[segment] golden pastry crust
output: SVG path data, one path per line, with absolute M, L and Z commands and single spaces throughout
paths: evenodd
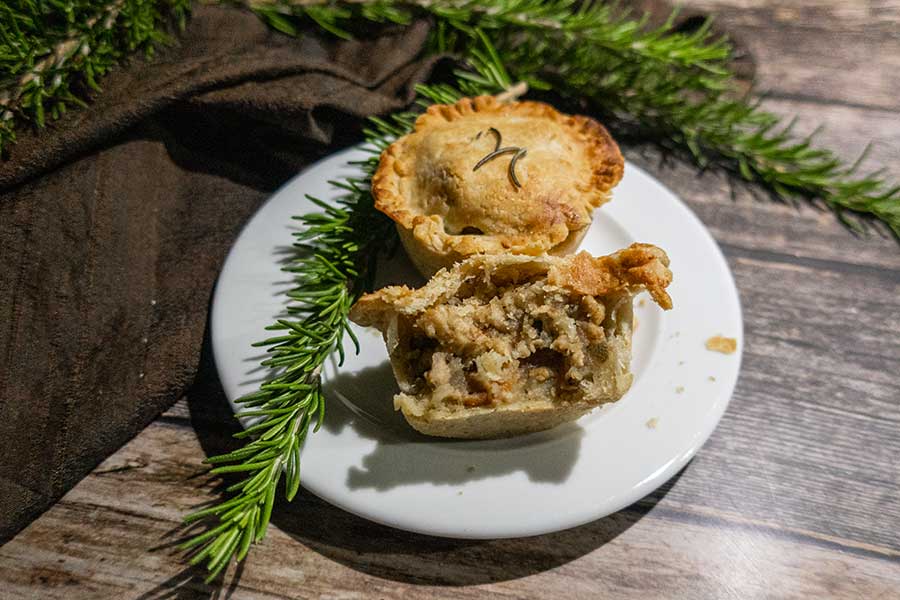
M 627 248 L 608 256 L 594 257 L 585 252 L 580 253 L 571 260 L 553 267 L 548 275 L 548 282 L 565 287 L 569 287 L 581 294 L 593 296 L 608 294 L 620 289 L 628 289 L 638 287 L 646 289 L 657 304 L 667 310 L 672 308 L 671 298 L 665 290 L 671 281 L 668 256 L 662 249 L 650 244 L 633 244 Z
M 601 404 L 618 400 L 630 386 L 632 377 L 629 371 L 634 295 L 645 290 L 664 308 L 671 308 L 671 300 L 665 290 L 671 280 L 667 255 L 654 245 L 636 244 L 612 255 L 596 258 L 584 253 L 571 257 L 507 255 L 477 255 L 435 275 L 422 289 L 394 286 L 363 296 L 350 311 L 350 318 L 359 325 L 374 326 L 382 331 L 401 392 L 394 399 L 395 406 L 414 428 L 425 434 L 445 437 L 482 438 L 502 437 L 546 429 L 577 418 Z
M 572 253 L 590 225 L 592 210 L 609 200 L 610 191 L 621 179 L 625 163 L 616 144 L 604 127 L 589 117 L 562 114 L 547 104 L 530 101 L 503 103 L 490 95 L 463 99 L 452 105 L 433 105 L 417 119 L 413 133 L 396 140 L 383 154 L 371 185 L 377 208 L 395 220 L 401 238 L 414 263 L 427 276 L 470 255 L 504 253 L 535 255 L 546 253 L 558 255 Z M 517 161 L 515 171 L 521 187 L 514 185 L 509 176 L 511 155 L 497 157 L 473 172 L 475 163 L 495 149 L 496 137 L 485 133 L 492 127 L 501 133 L 504 147 L 521 147 L 528 153 Z

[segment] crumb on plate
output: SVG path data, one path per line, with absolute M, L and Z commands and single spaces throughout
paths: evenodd
M 658 422 L 658 418 L 654 417 L 649 419 L 648 419 L 645 424 L 648 429 L 656 429 Z
M 708 378 L 709 381 L 714 382 L 716 381 L 716 378 L 714 376 L 710 375 Z
M 709 338 L 706 342 L 706 346 L 707 350 L 718 352 L 725 354 L 731 354 L 735 352 L 737 347 L 737 343 L 735 338 L 725 337 L 719 335 Z
M 675 392 L 679 394 L 683 393 L 685 389 L 684 386 L 683 386 L 680 385 L 675 388 Z

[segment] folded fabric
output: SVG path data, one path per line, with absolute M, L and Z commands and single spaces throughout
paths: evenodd
M 358 140 L 363 117 L 397 110 L 412 101 L 414 84 L 428 75 L 432 62 L 420 58 L 428 27 L 425 22 L 351 42 L 311 33 L 296 39 L 269 30 L 254 15 L 240 10 L 198 5 L 184 32 L 151 61 L 137 57 L 102 80 L 103 91 L 87 109 L 76 109 L 40 132 L 21 131 L 9 160 L 0 162 L 0 358 L 0 542 L 10 537 L 176 400 L 192 382 L 198 361 L 213 282 L 237 230 L 269 193 L 311 161 Z

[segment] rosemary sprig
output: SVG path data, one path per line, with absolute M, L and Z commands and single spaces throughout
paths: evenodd
M 352 2 L 318 2 L 307 0 L 244 0 L 265 20 L 276 14 L 308 18 L 337 35 L 348 38 L 361 22 L 408 24 L 417 15 L 428 14 L 435 20 L 430 48 L 471 58 L 486 52 L 479 38 L 488 37 L 512 76 L 537 90 L 546 89 L 576 101 L 586 100 L 603 118 L 615 136 L 639 136 L 685 155 L 701 168 L 718 167 L 761 186 L 777 197 L 791 201 L 797 198 L 825 204 L 851 229 L 865 231 L 874 216 L 900 237 L 900 185 L 891 184 L 880 171 L 860 174 L 861 159 L 850 165 L 829 150 L 815 147 L 814 135 L 798 139 L 779 117 L 762 109 L 756 101 L 736 95 L 735 76 L 729 65 L 733 50 L 725 39 L 712 36 L 709 21 L 691 33 L 677 31 L 674 14 L 661 26 L 649 29 L 646 18 L 634 18 L 615 4 L 574 0 L 436 0 Z
M 343 361 L 342 339 L 346 333 L 357 344 L 345 317 L 373 271 L 372 263 L 383 241 L 390 238 L 389 221 L 374 209 L 367 188 L 372 163 L 365 163 L 365 178 L 351 178 L 335 184 L 348 193 L 332 205 L 310 197 L 323 212 L 297 217 L 304 229 L 295 235 L 294 258 L 282 269 L 294 276 L 295 287 L 289 292 L 288 318 L 280 319 L 266 329 L 279 333 L 254 345 L 268 347 L 269 357 L 261 363 L 274 370 L 275 376 L 261 385 L 259 390 L 237 400 L 242 409 L 237 416 L 258 420 L 235 436 L 249 441 L 243 447 L 230 453 L 208 458 L 205 462 L 216 465 L 211 472 L 217 474 L 241 474 L 242 478 L 227 488 L 230 498 L 186 517 L 187 522 L 215 518 L 217 525 L 181 545 L 184 550 L 197 548 L 191 564 L 205 562 L 213 578 L 229 564 L 232 556 L 243 559 L 252 543 L 261 540 L 265 535 L 279 481 L 284 474 L 286 498 L 291 501 L 299 489 L 301 448 L 311 425 L 317 430 L 324 419 L 325 403 L 319 378 L 322 362 L 337 349 Z
M 6 154 L 8 145 L 15 140 L 15 130 L 18 125 L 29 122 L 42 128 L 48 118 L 58 119 L 71 105 L 84 106 L 89 92 L 100 90 L 98 80 L 120 61 L 138 50 L 152 56 L 154 46 L 169 39 L 164 29 L 168 23 L 175 22 L 182 25 L 189 9 L 190 0 L 50 0 L 37 2 L 33 0 L 8 0 L 0 3 L 0 155 Z
M 210 581 L 226 568 L 232 557 L 242 561 L 252 544 L 263 539 L 282 474 L 286 499 L 291 500 L 299 490 L 301 449 L 311 426 L 315 432 L 322 423 L 325 407 L 320 378 L 321 363 L 335 350 L 343 362 L 342 340 L 345 334 L 357 344 L 346 318 L 352 303 L 371 285 L 378 253 L 392 245 L 396 235 L 392 222 L 376 210 L 368 187 L 382 151 L 395 139 L 411 130 L 417 113 L 403 112 L 385 119 L 371 118 L 371 128 L 365 130 L 366 145 L 372 156 L 360 164 L 361 176 L 332 183 L 346 193 L 334 204 L 310 198 L 322 211 L 297 217 L 303 227 L 294 244 L 295 254 L 284 270 L 293 275 L 295 284 L 290 293 L 289 318 L 279 319 L 267 329 L 278 333 L 256 345 L 267 347 L 269 356 L 262 364 L 275 370 L 275 376 L 261 385 L 259 390 L 237 401 L 245 408 L 238 415 L 259 420 L 235 436 L 248 441 L 244 447 L 227 454 L 208 458 L 213 474 L 239 474 L 242 478 L 225 490 L 230 496 L 215 505 L 187 516 L 187 523 L 207 519 L 210 528 L 182 544 L 181 549 L 193 551 L 192 564 L 206 563 Z M 457 85 L 419 85 L 417 105 L 420 109 L 434 103 L 453 103 L 467 94 L 493 94 L 511 86 L 502 64 L 475 60 L 470 65 L 471 71 L 459 71 Z M 473 83 L 472 76 L 477 75 L 479 83 Z
M 523 148 L 516 148 L 516 153 L 512 158 L 509 164 L 508 170 L 509 176 L 512 181 L 516 187 L 522 187 L 517 177 L 515 168 L 518 161 L 523 158 L 527 155 L 527 149 Z

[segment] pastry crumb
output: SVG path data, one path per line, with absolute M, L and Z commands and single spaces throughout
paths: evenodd
M 713 376 L 709 376 L 708 379 L 709 381 L 714 382 L 716 381 L 716 378 Z
M 645 424 L 648 429 L 656 429 L 656 428 L 658 424 L 658 418 L 654 417 L 649 419 L 648 419 Z
M 684 386 L 683 386 L 680 385 L 675 388 L 675 392 L 679 394 L 683 393 L 685 389 Z
M 638 306 L 642 308 L 646 305 L 646 300 L 642 298 L 638 302 Z
M 686 361 L 682 360 L 678 362 L 678 365 L 681 366 L 685 364 L 685 362 Z
M 459 496 L 463 495 L 463 491 L 461 490 L 457 492 L 458 497 Z
M 709 338 L 706 342 L 706 346 L 707 350 L 718 352 L 725 354 L 731 354 L 736 351 L 737 343 L 735 338 L 724 337 L 719 335 Z
M 637 317 L 633 315 L 632 333 L 636 332 L 638 328 L 639 321 Z

